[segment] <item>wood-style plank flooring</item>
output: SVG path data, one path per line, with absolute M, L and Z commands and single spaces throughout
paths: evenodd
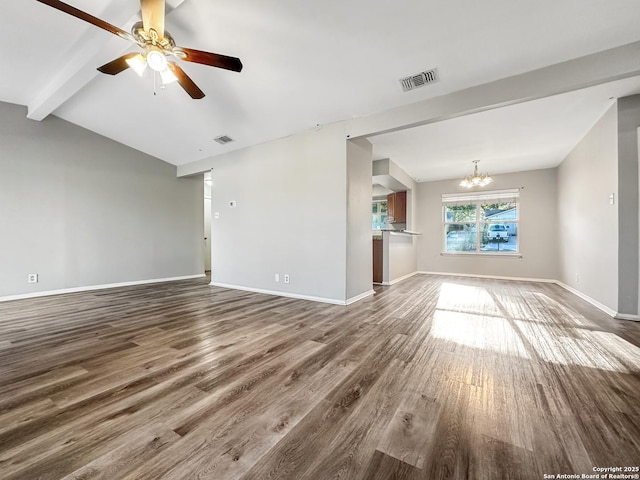
M 0 304 L 0 479 L 217 479 L 542 479 L 545 474 L 593 474 L 593 467 L 640 465 L 640 324 L 613 320 L 556 285 L 441 276 L 416 276 L 392 287 L 378 287 L 375 297 L 344 307 L 210 287 L 205 279 L 81 293 Z

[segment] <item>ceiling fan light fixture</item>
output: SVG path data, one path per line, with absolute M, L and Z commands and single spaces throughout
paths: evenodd
M 167 65 L 167 60 L 165 56 L 161 51 L 157 50 L 150 50 L 147 54 L 146 58 L 146 62 L 150 68 L 157 72 L 161 72 L 166 69 Z
M 176 76 L 174 74 L 169 68 L 166 68 L 160 72 L 160 74 L 163 85 L 166 85 L 177 81 L 178 80 Z
M 135 71 L 137 75 L 142 76 L 145 71 L 147 67 L 147 62 L 142 54 L 138 54 L 133 57 L 125 60 L 129 67 Z
M 479 160 L 474 160 L 474 170 L 473 175 L 463 178 L 459 184 L 461 186 L 466 188 L 479 187 L 483 187 L 493 182 L 493 178 L 487 173 L 480 174 L 478 171 L 478 166 Z

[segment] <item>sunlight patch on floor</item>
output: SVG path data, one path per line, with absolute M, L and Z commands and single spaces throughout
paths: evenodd
M 437 310 L 434 315 L 431 333 L 433 337 L 454 342 L 458 344 L 473 348 L 492 351 L 497 353 L 513 355 L 523 358 L 530 358 L 524 345 L 513 328 L 506 319 L 501 317 Z
M 572 329 L 568 331 L 571 335 L 563 336 L 555 329 L 538 324 L 516 321 L 518 327 L 539 356 L 545 361 L 562 365 L 584 367 L 624 373 L 640 372 L 640 349 L 615 334 L 581 329 Z
M 543 305 L 550 306 L 562 316 L 563 323 L 568 323 L 570 322 L 579 327 L 597 327 L 597 323 L 587 318 L 571 308 L 566 306 L 551 298 L 547 294 L 536 292 L 532 292 L 531 295 L 537 299 Z
M 493 299 L 487 290 L 481 287 L 448 283 L 444 282 L 441 287 L 436 309 L 472 313 L 493 316 L 500 316 L 501 314 Z

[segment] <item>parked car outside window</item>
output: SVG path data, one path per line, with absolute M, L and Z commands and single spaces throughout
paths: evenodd
M 487 235 L 488 240 L 502 241 L 507 242 L 509 241 L 509 232 L 507 228 L 503 225 L 499 224 L 492 224 L 489 228 Z

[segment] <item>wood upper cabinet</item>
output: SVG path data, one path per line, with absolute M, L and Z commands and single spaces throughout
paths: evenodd
M 387 221 L 390 223 L 406 223 L 406 212 L 407 208 L 406 191 L 401 192 L 395 192 L 388 195 L 387 200 Z

